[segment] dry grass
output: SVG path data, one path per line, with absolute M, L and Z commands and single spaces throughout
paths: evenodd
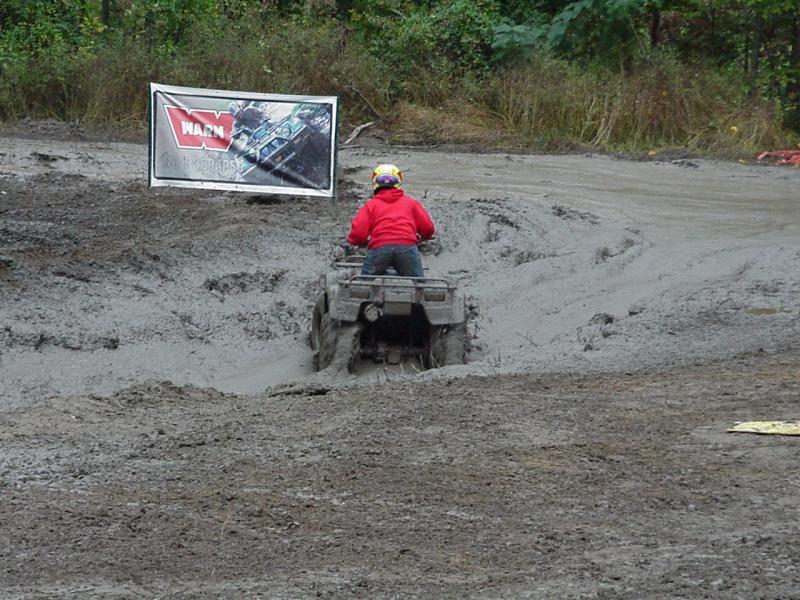
M 438 107 L 428 107 L 401 101 L 392 113 L 393 117 L 387 124 L 392 133 L 392 141 L 397 143 L 416 144 L 427 144 L 431 143 L 480 147 L 489 147 L 520 148 L 524 147 L 524 140 L 511 131 L 498 127 L 493 116 L 477 105 L 464 103 L 453 103 Z
M 389 126 L 396 140 L 406 143 L 463 144 L 490 149 L 563 151 L 581 148 L 638 153 L 674 151 L 735 157 L 748 156 L 766 148 L 795 147 L 800 137 L 781 128 L 779 112 L 767 100 L 747 98 L 738 86 L 713 73 L 701 70 L 689 71 L 683 66 L 666 59 L 641 66 L 637 73 L 626 75 L 597 71 L 542 57 L 528 64 L 491 75 L 478 84 L 453 85 L 449 101 L 432 104 L 428 98 L 398 103 Z
M 781 129 L 779 112 L 764 99 L 747 99 L 738 87 L 711 73 L 702 71 L 688 72 L 684 67 L 667 61 L 645 65 L 636 74 L 625 76 L 606 72 L 601 75 L 555 60 L 541 59 L 528 65 L 503 72 L 491 81 L 483 103 L 504 128 L 517 132 L 535 146 L 556 140 L 570 140 L 578 144 L 606 150 L 639 150 L 681 147 L 701 152 L 726 153 L 754 152 L 760 149 L 790 145 L 796 137 Z

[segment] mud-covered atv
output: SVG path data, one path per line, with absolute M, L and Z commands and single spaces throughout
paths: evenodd
M 378 363 L 398 364 L 407 361 L 426 369 L 465 363 L 467 348 L 465 298 L 455 282 L 444 278 L 428 276 L 422 278 L 402 277 L 395 274 L 376 276 L 360 276 L 364 256 L 350 256 L 336 262 L 320 279 L 320 291 L 312 316 L 311 341 L 315 371 L 331 368 L 355 372 L 360 359 L 369 358 Z

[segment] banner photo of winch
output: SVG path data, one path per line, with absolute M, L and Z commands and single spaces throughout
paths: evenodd
M 277 95 L 169 86 L 150 83 L 149 185 L 244 191 L 255 193 L 334 197 L 337 118 L 337 97 Z

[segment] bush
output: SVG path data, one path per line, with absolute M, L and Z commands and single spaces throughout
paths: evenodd
M 389 0 L 360 0 L 352 11 L 352 22 L 360 39 L 374 58 L 383 64 L 386 70 L 384 75 L 396 84 L 393 89 L 399 96 L 409 90 L 403 86 L 418 78 L 421 73 L 428 75 L 427 79 L 436 77 L 446 79 L 459 78 L 472 71 L 486 71 L 489 67 L 493 29 L 499 19 L 495 3 L 490 0 L 444 0 L 431 8 L 408 1 L 400 4 Z
M 98 20 L 87 16 L 78 3 L 61 0 L 29 0 L 25 2 L 0 2 L 0 15 L 3 19 L 0 31 L 0 119 L 16 118 L 33 113 L 54 116 L 60 115 L 64 109 L 64 89 L 69 83 L 76 59 L 91 53 L 95 42 L 95 36 L 103 29 Z

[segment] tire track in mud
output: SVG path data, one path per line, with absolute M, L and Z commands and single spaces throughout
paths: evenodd
M 450 272 L 459 273 L 465 286 L 488 291 L 485 295 L 473 296 L 473 304 L 485 318 L 472 324 L 475 339 L 474 346 L 482 351 L 483 357 L 504 356 L 509 370 L 517 368 L 517 356 L 548 345 L 549 340 L 535 330 L 537 313 L 559 313 L 567 307 L 560 296 L 550 309 L 543 309 L 539 301 L 552 302 L 546 289 L 554 281 L 579 272 L 585 277 L 588 265 L 599 265 L 614 258 L 614 269 L 621 271 L 640 254 L 643 240 L 639 232 L 621 228 L 612 223 L 604 222 L 598 215 L 552 203 L 540 194 L 525 198 L 473 198 L 457 207 L 443 211 L 446 231 L 456 230 L 455 239 L 464 240 L 473 253 L 459 266 L 449 265 Z M 615 230 L 621 241 L 612 249 L 605 245 L 599 247 L 597 240 L 609 239 Z M 558 336 L 558 332 L 547 332 L 549 339 Z M 485 342 L 481 341 L 481 330 L 487 333 Z

